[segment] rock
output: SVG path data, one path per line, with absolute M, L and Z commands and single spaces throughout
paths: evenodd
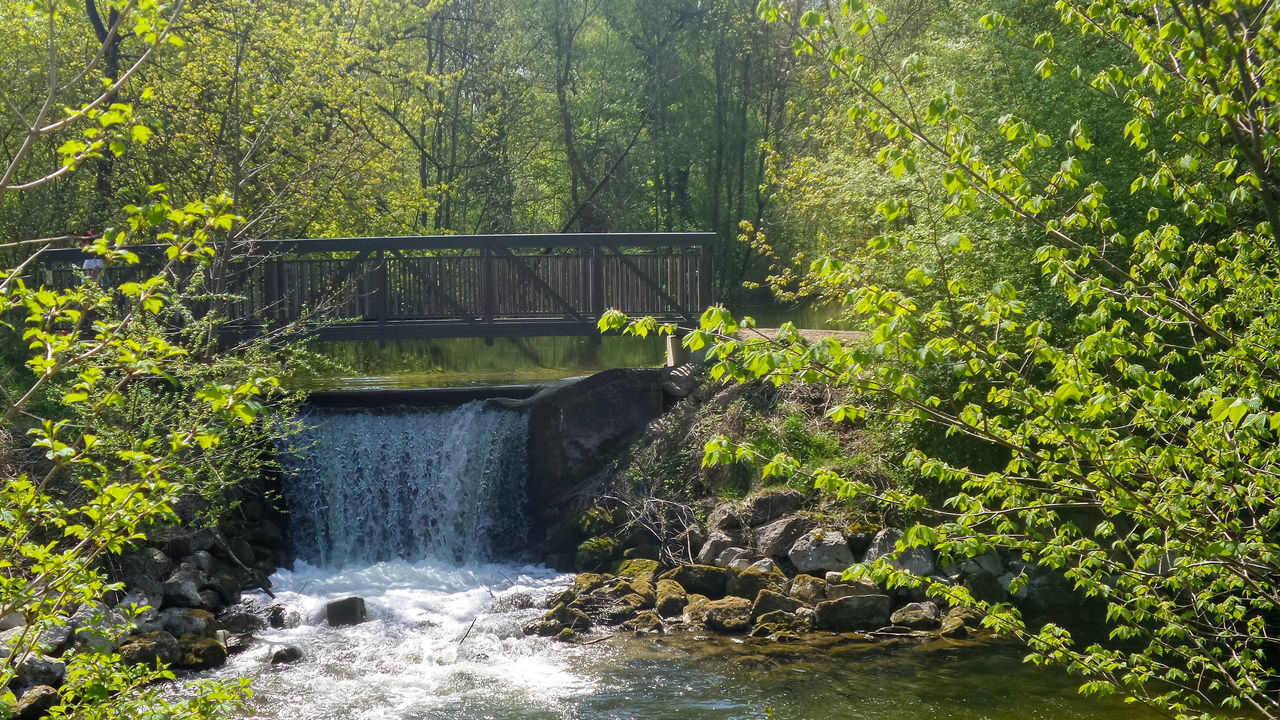
M 698 554 L 697 559 L 700 564 L 708 565 L 712 565 L 723 552 L 734 545 L 734 540 L 723 533 L 714 531 L 702 547 Z
M 175 574 L 163 584 L 163 595 L 162 608 L 175 607 L 198 608 L 205 604 L 200 595 L 201 586 L 206 582 L 203 577 L 198 579 L 190 574 L 179 575 Z
M 123 583 L 127 592 L 134 595 L 139 595 L 145 598 L 145 604 L 158 610 L 163 607 L 165 592 L 164 584 L 159 580 L 150 576 L 142 575 L 128 577 Z
M 38 720 L 43 717 L 61 701 L 56 689 L 47 685 L 40 685 L 31 688 L 21 694 L 21 698 L 14 707 L 9 720 Z
M 183 652 L 178 640 L 169 632 L 161 631 L 155 631 L 131 637 L 118 651 L 126 664 L 144 664 L 153 667 L 159 663 L 166 665 L 175 665 L 183 659 Z
M 278 649 L 273 652 L 270 661 L 270 665 L 287 664 L 297 662 L 303 658 L 303 654 L 300 648 L 291 645 L 287 645 Z
M 690 625 L 701 625 L 705 623 L 706 618 L 706 614 L 709 608 L 710 599 L 703 595 L 697 594 L 690 594 L 688 598 L 682 617 L 683 622 Z
M 807 574 L 800 574 L 794 578 L 787 594 L 805 604 L 814 605 L 827 599 L 826 594 L 827 584 L 825 580 Z
M 164 630 L 178 639 L 188 635 L 203 636 L 211 635 L 215 627 L 215 622 L 212 614 L 207 611 L 198 609 L 169 608 L 159 612 L 158 621 Z
M 750 568 L 730 578 L 728 590 L 731 595 L 753 600 L 763 590 L 770 590 L 781 593 L 785 593 L 788 583 L 786 575 L 775 567 L 771 572 Z
M 632 592 L 639 596 L 644 600 L 644 609 L 654 609 L 656 605 L 656 589 L 649 581 L 638 579 L 631 582 Z
M 960 563 L 959 571 L 961 578 L 966 578 L 982 572 L 990 574 L 993 578 L 1003 575 L 1006 571 L 1003 560 L 997 551 L 989 550 L 984 553 L 975 557 L 969 558 Z
M 958 619 L 971 629 L 977 629 L 982 627 L 982 619 L 986 616 L 983 612 L 975 608 L 963 606 L 954 606 L 947 612 L 946 617 Z
M 635 593 L 631 593 L 620 598 L 600 612 L 600 616 L 604 624 L 615 625 L 623 623 L 635 617 L 644 609 L 646 604 L 643 597 Z
M 252 633 L 262 628 L 265 624 L 262 618 L 249 612 L 231 610 L 217 618 L 217 626 L 221 629 L 236 634 Z
M 181 664 L 183 667 L 194 670 L 200 670 L 209 669 L 220 666 L 225 662 L 228 655 L 226 648 L 214 638 L 197 638 L 189 642 L 183 641 L 182 646 L 184 653 Z
M 890 618 L 891 625 L 907 627 L 916 630 L 930 630 L 940 627 L 941 614 L 936 604 L 928 601 L 911 603 L 893 612 Z
M 123 635 L 128 632 L 128 623 L 122 614 L 100 603 L 87 603 L 79 608 L 70 618 L 67 627 L 72 631 L 72 641 L 78 649 L 88 649 L 114 651 L 119 645 Z
M 937 572 L 934 550 L 927 547 L 911 548 L 897 552 L 897 542 L 902 536 L 902 531 L 892 528 L 885 528 L 876 534 L 863 559 L 864 564 L 882 558 L 888 558 L 893 567 L 921 577 L 932 575 Z
M 779 610 L 764 614 L 758 617 L 750 635 L 754 637 L 766 637 L 776 640 L 797 638 L 802 634 L 808 632 L 812 629 L 812 615 L 804 616 Z
M 716 507 L 709 516 L 707 524 L 713 536 L 718 532 L 736 541 L 740 540 L 746 525 L 739 513 L 739 509 L 732 503 L 725 503 Z
M 147 577 L 158 581 L 164 579 L 173 567 L 170 557 L 158 548 L 152 547 L 145 547 L 123 555 L 118 559 L 119 577 L 126 578 L 136 576 Z
M 594 571 L 611 565 L 621 552 L 621 544 L 617 538 L 606 536 L 595 536 L 584 541 L 578 546 L 575 557 L 575 567 L 581 571 Z
M 892 555 L 896 550 L 896 542 L 902 535 L 902 531 L 894 528 L 884 528 L 877 533 L 867 549 L 863 559 L 863 563 L 870 563 L 881 557 Z
M 20 627 L 24 627 L 27 624 L 26 619 L 21 613 L 16 612 L 12 612 L 0 618 L 0 632 Z
M 659 578 L 675 580 L 689 593 L 701 594 L 713 599 L 724 597 L 731 574 L 727 569 L 706 565 L 688 565 L 678 567 L 663 574 Z
M 764 589 L 759 592 L 752 606 L 752 618 L 757 621 L 762 616 L 776 611 L 780 611 L 793 614 L 805 605 L 796 599 L 772 590 Z
M 66 664 L 49 657 L 33 653 L 28 655 L 13 669 L 14 675 L 11 684 L 16 694 L 21 695 L 21 690 L 39 686 L 46 686 L 57 687 L 61 685 L 66 674 Z
M 851 552 L 856 559 L 863 558 L 867 549 L 869 548 L 874 537 L 874 533 L 864 532 L 848 532 L 847 539 Z
M 367 618 L 367 612 L 365 602 L 361 597 L 350 597 L 328 603 L 325 609 L 325 616 L 329 626 L 338 627 L 354 625 L 364 622 Z
M 1008 585 L 1003 583 L 990 573 L 979 571 L 963 579 L 963 585 L 975 599 L 989 603 L 996 603 L 1005 601 L 1008 596 L 1007 589 Z
M 240 601 L 242 584 L 232 572 L 222 571 L 212 576 L 209 581 L 209 588 L 216 592 L 222 606 L 234 605 Z
M 664 626 L 661 618 L 654 610 L 645 610 L 623 624 L 624 628 L 637 634 L 643 634 L 660 633 L 664 632 Z
M 719 600 L 711 600 L 706 603 L 705 616 L 705 623 L 708 628 L 716 632 L 727 634 L 736 634 L 748 631 L 752 625 L 752 603 L 744 598 L 736 597 L 729 597 Z
M 181 565 L 189 565 L 202 573 L 206 575 L 211 575 L 215 568 L 215 562 L 213 557 L 207 550 L 200 550 L 182 558 Z
M 800 536 L 812 529 L 813 522 L 806 518 L 793 516 L 782 518 L 753 529 L 754 546 L 761 554 L 767 557 L 785 557 Z
M 199 595 L 201 600 L 199 608 L 211 611 L 220 610 L 224 605 L 218 592 L 212 589 L 205 589 L 200 591 Z
M 682 614 L 688 599 L 685 589 L 676 581 L 669 579 L 660 579 L 657 584 L 656 593 L 656 612 L 663 617 L 674 617 Z
M 644 559 L 625 559 L 617 564 L 614 569 L 614 573 L 620 576 L 643 580 L 652 584 L 658 576 L 659 564 L 656 560 Z
M 955 639 L 964 639 L 970 637 L 971 632 L 962 619 L 949 616 L 942 620 L 941 627 L 938 633 L 940 637 Z
M 730 547 L 723 550 L 713 563 L 713 564 L 719 567 L 732 569 L 733 564 L 744 561 L 741 568 L 748 567 L 754 560 L 749 550 L 739 547 Z
M 778 569 L 777 564 L 772 559 L 764 558 L 756 561 L 750 565 L 747 569 L 755 570 L 766 573 L 771 573 L 776 569 Z
M 838 530 L 829 528 L 818 528 L 810 531 L 801 536 L 793 545 L 788 553 L 788 557 L 799 573 L 810 573 L 816 571 L 841 570 L 853 564 L 854 560 L 844 535 Z
M 743 501 L 742 516 L 747 525 L 756 526 L 768 523 L 781 517 L 799 510 L 804 504 L 804 496 L 797 491 L 787 488 L 775 488 L 761 491 L 748 497 Z
M 268 623 L 271 628 L 276 629 L 283 629 L 286 625 L 286 611 L 284 607 L 280 605 L 272 605 L 268 611 Z
M 74 629 L 68 625 L 56 625 L 41 633 L 36 644 L 40 651 L 54 657 L 60 656 L 72 646 Z
M 847 583 L 829 583 L 826 588 L 826 596 L 829 601 L 846 597 L 881 594 L 882 590 L 872 581 L 864 578 L 851 580 Z
M 815 625 L 818 629 L 839 632 L 876 629 L 885 626 L 888 622 L 891 608 L 890 599 L 887 595 L 859 595 L 819 603 L 815 610 Z
M 559 606 L 547 612 L 545 619 L 562 628 L 566 627 L 581 631 L 589 630 L 593 622 L 582 610 L 568 606 Z
M 248 633 L 230 633 L 224 630 L 220 630 L 215 633 L 215 638 L 219 640 L 225 647 L 229 656 L 241 653 L 249 649 L 253 643 L 253 636 Z
M 605 575 L 594 573 L 580 573 L 575 577 L 572 589 L 577 594 L 582 595 L 590 593 L 603 586 L 609 581 L 609 577 Z

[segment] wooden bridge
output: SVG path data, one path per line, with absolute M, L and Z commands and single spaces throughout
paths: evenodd
M 632 315 L 650 315 L 663 320 L 692 322 L 712 300 L 710 255 L 706 251 L 713 233 L 628 233 L 428 236 L 257 241 L 224 265 L 212 264 L 205 272 L 221 273 L 221 286 L 231 299 L 222 304 L 227 339 L 246 337 L 295 322 L 311 326 L 322 339 L 353 340 L 428 337 L 437 338 L 575 335 L 599 337 L 595 322 L 610 307 Z M 77 249 L 44 251 L 39 258 L 48 284 L 63 285 L 81 281 L 77 267 L 85 256 Z M 133 248 L 144 258 L 141 266 L 107 269 L 104 283 L 119 284 L 149 271 L 146 248 Z

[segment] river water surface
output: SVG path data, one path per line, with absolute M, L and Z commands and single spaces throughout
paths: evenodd
M 500 564 L 459 566 L 439 563 L 394 561 L 337 570 L 298 565 L 295 572 L 282 571 L 273 577 L 279 602 L 288 609 L 290 628 L 262 631 L 258 643 L 212 674 L 218 677 L 251 677 L 257 718 L 339 720 L 687 718 L 691 720 L 745 718 L 908 720 L 1112 720 L 1149 717 L 1131 706 L 1078 697 L 1077 681 L 1061 673 L 1022 664 L 1020 650 L 1011 646 L 944 643 L 868 644 L 828 635 L 800 645 L 675 633 L 663 636 L 589 635 L 590 644 L 568 645 L 522 634 L 521 628 L 538 617 L 542 600 L 569 585 L 572 578 L 541 567 Z M 365 597 L 371 619 L 355 627 L 329 628 L 322 619 L 325 602 L 353 595 Z M 305 657 L 296 664 L 270 666 L 270 652 L 286 643 L 301 648 Z M 272 601 L 258 593 L 245 600 L 263 607 Z

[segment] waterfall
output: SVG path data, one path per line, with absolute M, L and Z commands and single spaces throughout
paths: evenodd
M 476 400 L 458 407 L 366 409 L 311 408 L 301 417 L 306 428 L 292 440 L 293 449 L 285 454 L 284 489 L 297 556 L 312 565 L 339 567 L 401 558 L 412 561 L 430 559 L 456 563 L 489 562 L 513 551 L 524 540 L 525 526 L 521 512 L 526 471 L 527 418 L 524 413 Z

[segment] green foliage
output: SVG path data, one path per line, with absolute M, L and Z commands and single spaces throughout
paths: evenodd
M 964 82 L 934 85 L 925 55 L 891 56 L 901 26 L 891 13 L 859 2 L 794 18 L 783 4 L 764 0 L 761 14 L 791 26 L 797 53 L 813 56 L 845 109 L 848 148 L 875 158 L 866 204 L 854 212 L 858 228 L 831 233 L 847 241 L 802 269 L 804 285 L 837 301 L 867 333 L 860 341 L 807 341 L 785 326 L 773 340 L 738 339 L 723 312 L 708 313 L 689 345 L 712 343 L 712 374 L 720 379 L 831 384 L 849 390 L 850 400 L 829 413 L 837 424 L 885 411 L 946 428 L 953 441 L 992 448 L 983 461 L 912 452 L 907 466 L 947 490 L 944 503 L 825 470 L 804 473 L 815 485 L 932 518 L 905 534 L 899 548 L 930 545 L 946 560 L 973 556 L 993 547 L 1016 549 L 1026 561 L 1061 572 L 1082 593 L 1106 604 L 1110 642 L 1080 643 L 1058 624 L 1029 627 L 1015 608 L 980 603 L 965 590 L 896 571 L 882 561 L 856 571 L 894 586 L 925 585 L 930 594 L 988 610 L 988 624 L 1027 640 L 1033 661 L 1059 663 L 1084 676 L 1083 693 L 1122 692 L 1177 717 L 1280 716 L 1276 631 L 1280 562 L 1276 434 L 1279 424 L 1276 240 L 1280 138 L 1275 111 L 1280 10 L 1268 3 L 1057 3 L 1053 18 L 1025 9 L 957 8 L 969 22 L 1022 51 L 1011 54 L 1009 92 L 986 86 L 985 109 L 966 103 Z M 982 246 L 1024 258 L 1014 237 L 1036 243 L 1033 278 L 1024 272 L 989 274 L 973 263 Z M 708 463 L 771 459 L 757 448 L 724 437 L 707 444 Z M 1018 91 L 1043 86 L 1065 99 L 1038 109 L 1019 102 Z M 926 49 L 946 38 L 925 25 L 910 34 Z

